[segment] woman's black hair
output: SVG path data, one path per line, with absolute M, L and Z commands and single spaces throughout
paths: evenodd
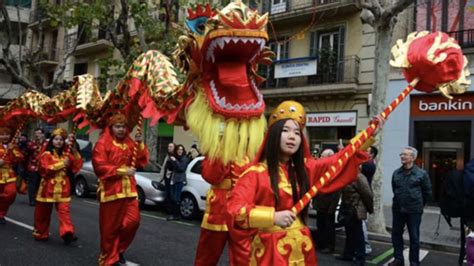
M 183 150 L 183 154 L 180 156 L 186 156 L 186 151 L 185 147 L 181 144 L 177 144 L 179 145 L 175 145 L 174 154 L 175 157 L 180 157 L 177 152 L 180 147 L 181 149 L 181 146 Z
M 279 172 L 280 154 L 281 146 L 280 148 L 281 135 L 284 125 L 288 119 L 284 119 L 276 122 L 270 127 L 267 138 L 267 141 L 264 148 L 263 155 L 260 159 L 260 161 L 266 160 L 270 177 L 270 180 L 275 200 L 275 206 L 278 206 L 280 200 L 278 182 L 279 184 Z M 296 153 L 291 156 L 291 160 L 288 167 L 288 173 L 292 188 L 293 202 L 296 204 L 309 189 L 309 179 L 305 169 L 303 142 L 301 142 L 300 146 L 296 152 Z M 307 211 L 308 211 L 306 207 L 302 212 L 302 217 L 306 217 Z M 297 189 L 299 186 L 299 194 Z M 302 139 L 303 135 L 301 135 Z
M 51 136 L 48 142 L 46 149 L 46 151 L 49 151 L 52 155 L 55 148 L 53 144 L 53 140 L 55 137 L 56 136 Z M 63 146 L 62 148 L 57 150 L 57 154 L 60 156 L 62 156 L 66 143 L 65 144 L 65 140 L 63 137 Z

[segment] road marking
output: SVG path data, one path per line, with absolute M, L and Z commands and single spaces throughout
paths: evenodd
M 98 202 L 86 200 L 83 200 L 83 202 L 91 204 L 98 206 L 100 205 Z
M 126 261 L 125 265 L 128 266 L 139 266 L 139 264 L 134 263 L 130 261 Z
M 377 265 L 383 261 L 388 257 L 392 255 L 393 255 L 394 250 L 395 249 L 391 248 L 378 256 L 374 258 L 366 263 L 371 264 Z
M 404 259 L 405 261 L 405 265 L 410 265 L 409 256 L 409 248 L 405 248 L 403 252 Z M 419 259 L 420 263 L 426 257 L 429 252 L 428 250 L 420 249 L 419 255 Z M 389 263 L 395 260 L 394 259 L 393 257 L 391 260 L 384 264 L 384 266 L 388 266 Z
M 30 230 L 34 230 L 35 229 L 31 226 L 26 224 L 12 219 L 7 217 L 5 217 L 6 220 L 12 223 L 22 227 Z
M 154 215 L 145 213 L 146 212 L 141 211 L 141 215 L 147 217 L 159 220 L 166 221 L 166 218 L 164 217 Z M 196 226 L 193 224 L 180 221 L 171 221 L 178 224 L 180 224 L 190 226 Z M 82 200 L 86 203 L 87 203 L 95 205 L 99 205 L 99 203 L 91 201 L 86 200 Z

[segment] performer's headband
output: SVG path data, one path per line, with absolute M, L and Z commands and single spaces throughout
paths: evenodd
M 270 116 L 268 126 L 270 127 L 276 122 L 280 120 L 287 119 L 292 119 L 296 121 L 300 126 L 302 130 L 305 126 L 306 120 L 306 114 L 303 106 L 299 103 L 295 101 L 284 101 L 277 106 Z
M 57 128 L 53 130 L 51 135 L 53 136 L 51 137 L 60 136 L 64 139 L 68 138 L 67 137 L 67 131 L 63 128 Z
M 11 135 L 11 130 L 7 127 L 0 127 L 0 135 L 7 135 L 5 134 Z
M 112 126 L 116 124 L 122 123 L 123 124 L 127 124 L 128 121 L 127 120 L 126 116 L 120 113 L 118 113 L 114 115 L 109 119 L 108 126 Z

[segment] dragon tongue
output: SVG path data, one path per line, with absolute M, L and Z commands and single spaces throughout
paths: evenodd
M 248 87 L 248 83 L 247 74 L 246 64 L 239 62 L 222 62 L 217 64 L 217 73 L 218 79 L 220 84 L 226 87 Z

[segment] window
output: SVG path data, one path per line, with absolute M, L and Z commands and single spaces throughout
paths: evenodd
M 193 166 L 191 170 L 192 173 L 195 173 L 201 175 L 202 169 L 202 161 L 204 160 L 200 160 L 196 162 Z
M 289 59 L 289 54 L 290 42 L 286 41 L 287 37 L 280 37 L 280 43 L 272 42 L 269 43 L 269 47 L 276 55 L 275 61 Z M 266 68 L 266 75 L 264 75 L 267 79 L 263 87 L 270 88 L 279 88 L 288 86 L 288 78 L 274 79 L 274 64 L 273 64 Z
M 335 82 L 339 82 L 343 80 L 344 68 L 345 31 L 345 27 L 341 26 L 333 29 L 321 31 L 315 31 L 311 33 L 310 42 L 310 50 L 309 52 L 310 56 L 316 56 L 318 61 L 317 74 L 313 76 L 308 76 L 308 82 L 311 84 L 318 84 Z
M 76 76 L 88 73 L 88 65 L 89 64 L 85 63 L 74 64 L 74 76 Z

